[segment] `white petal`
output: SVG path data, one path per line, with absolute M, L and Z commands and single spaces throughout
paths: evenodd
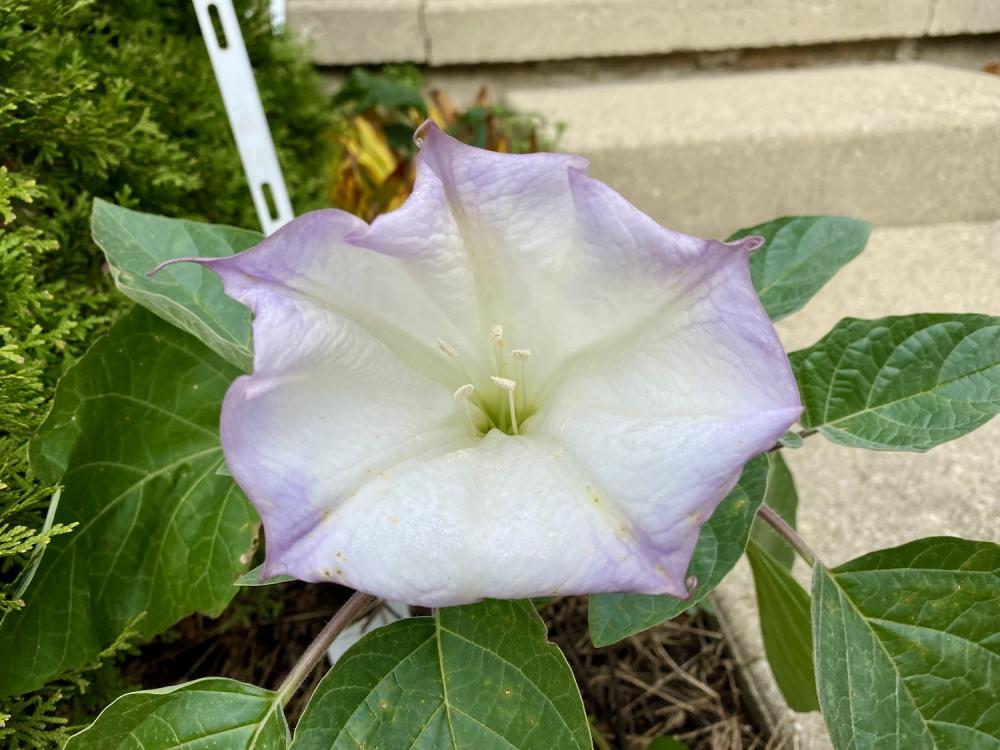
M 684 594 L 683 581 L 674 580 L 645 555 L 630 525 L 609 502 L 590 487 L 585 472 L 556 444 L 545 439 L 514 437 L 493 430 L 475 446 L 392 468 L 369 481 L 291 549 L 268 562 L 268 575 L 286 572 L 307 580 L 333 580 L 415 604 L 438 607 L 474 601 L 482 597 L 519 598 L 528 595 L 555 595 L 628 589 Z
M 473 439 L 448 388 L 409 367 L 361 327 L 309 302 L 259 287 L 255 291 L 254 345 L 258 365 L 253 375 L 239 378 L 227 393 L 222 412 L 222 440 L 228 464 L 236 480 L 248 494 L 264 521 L 269 559 L 290 546 L 367 482 L 396 465 L 472 444 Z

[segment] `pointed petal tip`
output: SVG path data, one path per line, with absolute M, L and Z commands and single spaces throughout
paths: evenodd
M 758 235 L 749 235 L 731 242 L 723 243 L 730 247 L 744 251 L 748 253 L 752 253 L 762 248 L 765 243 L 765 237 Z
M 425 137 L 432 131 L 440 133 L 440 130 L 432 118 L 426 118 L 415 130 L 412 137 L 414 143 L 418 148 L 422 148 L 425 142 Z
M 557 160 L 563 163 L 571 178 L 576 174 L 588 179 L 589 160 L 581 155 L 556 151 L 542 151 L 523 153 L 510 153 L 493 151 L 468 144 L 452 136 L 438 126 L 432 119 L 428 118 L 415 129 L 413 137 L 414 142 L 420 149 L 420 158 L 434 157 L 439 152 L 450 151 L 454 154 L 475 154 L 514 161 L 518 160 L 544 158 Z

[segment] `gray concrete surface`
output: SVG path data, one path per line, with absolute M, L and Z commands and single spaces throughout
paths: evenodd
M 995 0 L 947 0 L 943 2 L 932 2 L 927 30 L 928 35 L 944 35 L 968 33 L 977 33 L 989 30 L 996 30 L 1000 17 L 1000 4 Z
M 500 63 L 422 67 L 429 87 L 443 90 L 461 107 L 472 106 L 481 88 L 486 86 L 494 100 L 502 100 L 510 91 L 541 88 L 570 88 L 581 85 L 666 81 L 686 77 L 709 77 L 732 73 L 897 62 L 924 62 L 981 72 L 989 66 L 1000 64 L 1000 32 L 973 36 L 924 37 L 917 39 L 878 39 L 843 43 L 774 48 L 679 52 L 653 56 L 562 60 L 512 64 Z M 349 67 L 325 67 L 321 71 L 327 90 L 333 93 L 344 84 Z
M 790 3 L 785 0 L 761 0 L 752 3 L 730 0 L 550 0 L 428 0 L 426 19 L 431 42 L 431 63 L 436 64 L 494 61 L 517 61 L 648 54 L 685 50 L 711 50 L 732 48 L 782 46 L 875 37 L 915 37 L 928 31 L 930 0 L 898 0 L 894 2 L 843 2 L 839 0 L 812 0 L 802 3 Z
M 923 454 L 867 451 L 836 446 L 817 435 L 808 438 L 802 449 L 784 451 L 800 495 L 799 530 L 827 565 L 838 564 L 870 551 L 930 535 L 949 534 L 1000 542 L 1000 419 L 995 419 L 979 430 Z M 811 345 L 844 316 L 870 317 L 926 311 L 1000 313 L 1000 222 L 973 224 L 952 224 L 875 230 L 867 250 L 837 275 L 803 310 L 777 325 L 788 351 Z M 763 714 L 790 739 L 790 746 L 804 750 L 824 750 L 830 746 L 819 714 L 797 715 L 782 700 L 764 656 L 749 565 L 743 561 L 714 593 L 714 602 Z M 807 569 L 797 561 L 796 575 L 808 586 Z
M 1000 4 L 993 0 L 809 0 L 791 3 L 786 0 L 698 0 L 424 0 L 287 0 L 289 27 L 312 38 L 316 61 L 327 66 L 407 60 L 438 65 L 461 63 L 505 62 L 661 54 L 682 50 L 714 50 L 787 46 L 881 38 L 913 38 L 964 33 L 986 33 L 1000 30 Z
M 287 27 L 298 37 L 306 42 L 317 64 L 340 65 L 371 63 L 424 62 L 427 58 L 427 50 L 421 19 L 420 0 L 288 0 L 286 7 Z
M 736 74 L 668 80 L 510 91 L 506 101 L 520 111 L 536 112 L 568 126 L 561 148 L 591 157 L 591 173 L 613 185 L 643 210 L 670 227 L 716 237 L 736 228 L 790 213 L 837 213 L 864 217 L 882 226 L 1000 219 L 1000 76 L 918 63 L 898 63 Z

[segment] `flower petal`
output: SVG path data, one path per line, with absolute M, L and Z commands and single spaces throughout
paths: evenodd
M 489 387 L 490 364 L 488 334 L 493 325 L 503 325 L 509 346 L 534 350 L 535 369 L 543 376 L 557 367 L 567 342 L 563 335 L 567 328 L 560 317 L 561 276 L 567 263 L 572 262 L 571 219 L 574 211 L 568 176 L 587 167 L 585 158 L 557 153 L 499 154 L 467 146 L 441 132 L 433 123 L 428 123 L 417 162 L 417 176 L 413 192 L 402 208 L 377 218 L 368 232 L 354 236 L 356 243 L 397 257 L 410 269 L 412 281 L 455 316 L 468 323 L 465 339 L 452 341 L 463 359 L 475 363 L 470 369 L 476 387 Z
M 700 528 L 736 481 L 744 462 L 771 447 L 802 411 L 797 388 L 781 344 L 748 279 L 748 252 L 755 242 L 734 245 L 693 239 L 662 229 L 601 183 L 582 176 L 574 180 L 585 240 L 611 254 L 617 252 L 655 259 L 646 265 L 645 280 L 635 280 L 633 298 L 642 298 L 646 284 L 662 283 L 666 299 L 660 307 L 647 307 L 641 325 L 623 330 L 607 344 L 579 356 L 546 399 L 544 408 L 523 426 L 524 433 L 549 435 L 590 470 L 592 479 L 642 534 L 649 555 L 677 578 L 685 574 Z
M 254 310 L 261 290 L 304 301 L 354 323 L 382 342 L 391 342 L 392 351 L 414 369 L 439 382 L 449 384 L 452 390 L 466 381 L 461 370 L 438 350 L 437 340 L 466 340 L 475 301 L 458 297 L 447 305 L 429 294 L 413 277 L 422 272 L 411 263 L 368 247 L 359 240 L 370 230 L 367 224 L 345 212 L 331 209 L 312 212 L 291 222 L 250 250 L 228 257 L 201 261 L 220 274 L 227 293 Z M 441 269 L 440 288 L 445 289 L 450 282 L 446 269 Z M 489 351 L 484 341 L 478 354 L 485 363 Z M 255 369 L 269 364 L 255 352 Z M 467 366 L 476 366 L 471 354 Z
M 316 527 L 319 522 L 360 487 L 384 471 L 418 457 L 442 453 L 474 443 L 449 390 L 405 364 L 362 327 L 308 301 L 260 284 L 246 293 L 252 297 L 254 312 L 255 372 L 237 379 L 226 394 L 221 416 L 221 438 L 228 466 L 263 518 L 266 533 L 268 565 Z M 303 578 L 308 571 L 296 571 Z
M 427 606 L 447 606 L 475 601 L 484 597 L 505 598 L 627 590 L 685 595 L 683 579 L 673 579 L 646 557 L 628 523 L 589 486 L 584 471 L 555 443 L 540 437 L 513 437 L 494 430 L 475 445 L 389 469 L 365 484 L 290 549 L 268 562 L 268 575 L 287 573 L 310 581 L 330 580 L 407 602 Z

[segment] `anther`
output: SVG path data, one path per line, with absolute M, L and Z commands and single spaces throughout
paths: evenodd
M 519 434 L 516 416 L 514 393 L 517 385 L 516 381 L 502 377 L 492 376 L 491 379 L 496 386 L 502 390 L 507 392 L 511 418 L 511 426 L 514 436 Z
M 509 379 L 495 376 L 491 376 L 491 379 L 496 386 L 506 391 L 513 392 L 517 385 L 516 381 Z
M 467 401 L 471 396 L 475 389 L 472 383 L 460 386 L 454 393 L 454 398 L 458 400 L 463 400 Z
M 503 345 L 503 327 L 500 325 L 495 325 L 490 329 L 489 338 L 490 342 L 496 345 Z
M 531 349 L 513 349 L 511 353 L 512 358 L 519 361 L 524 362 L 529 360 L 531 356 Z
M 442 339 L 438 338 L 437 341 L 440 350 L 449 356 L 456 359 L 459 355 L 457 349 Z

